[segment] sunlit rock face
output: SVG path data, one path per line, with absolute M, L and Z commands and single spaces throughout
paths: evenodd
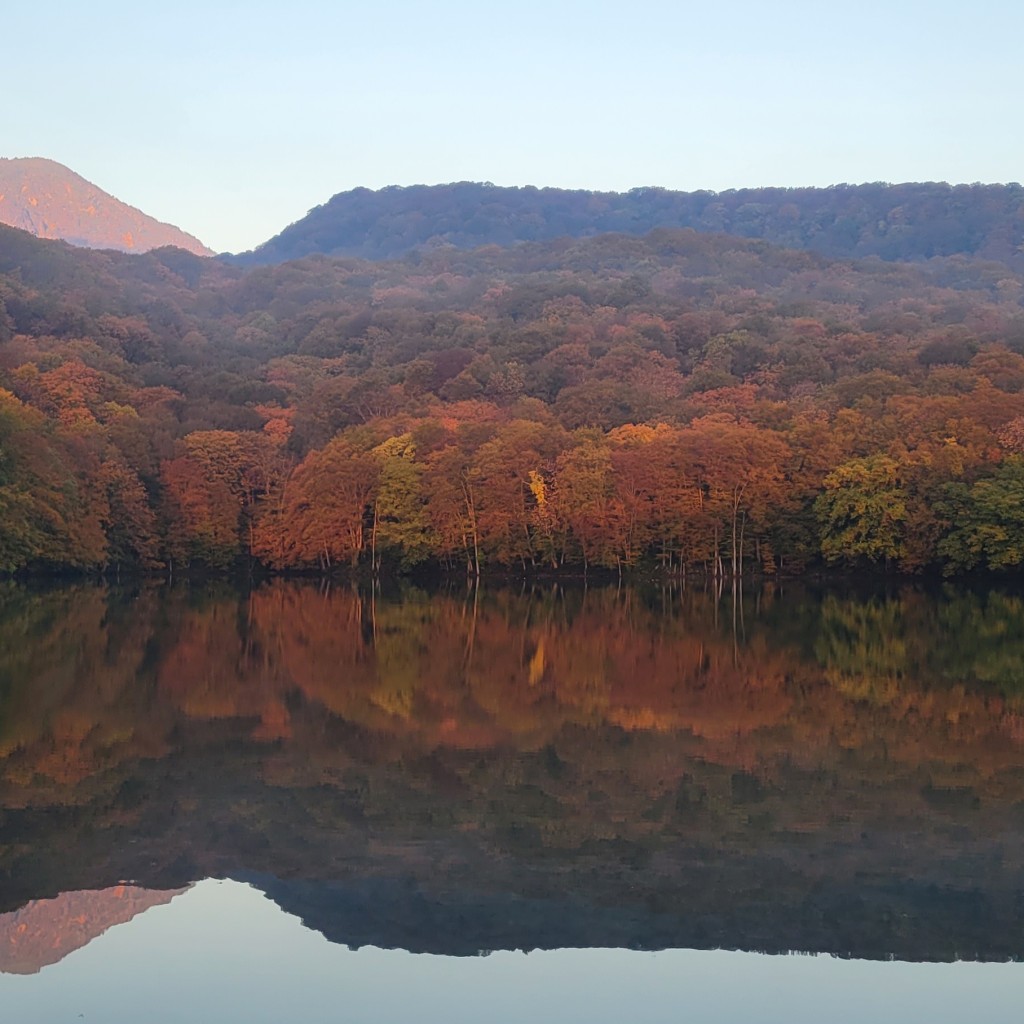
M 168 903 L 186 889 L 162 891 L 123 885 L 102 890 L 61 893 L 57 898 L 31 901 L 19 910 L 0 916 L 0 972 L 16 974 L 34 974 L 87 944 L 114 926 L 126 923 L 152 907 Z
M 59 163 L 43 158 L 0 159 L 0 223 L 24 230 L 40 238 L 61 239 L 80 247 L 110 249 L 139 253 L 166 246 L 175 246 L 199 255 L 213 255 L 199 240 L 174 226 L 163 223 L 120 201 Z

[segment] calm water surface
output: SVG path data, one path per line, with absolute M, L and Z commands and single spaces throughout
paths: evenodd
M 17 1021 L 519 1021 L 757 1021 L 1019 1019 L 1024 901 L 1024 601 L 1011 590 L 820 592 L 789 585 L 732 596 L 674 589 L 574 588 L 373 592 L 278 582 L 242 591 L 225 586 L 0 587 L 0 1005 Z

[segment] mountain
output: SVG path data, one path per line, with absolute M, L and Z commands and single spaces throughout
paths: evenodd
M 765 188 L 685 193 L 658 188 L 639 188 L 623 194 L 460 182 L 435 186 L 388 187 L 377 191 L 361 188 L 339 194 L 251 252 L 234 257 L 242 265 L 272 264 L 316 254 L 382 259 L 398 257 L 410 251 L 446 245 L 467 248 L 615 232 L 637 235 L 664 227 L 723 233 L 841 258 L 875 256 L 894 261 L 963 254 L 1024 266 L 1024 189 L 1019 185 L 882 184 L 840 185 L 827 188 Z
M 94 891 L 65 892 L 52 899 L 33 900 L 17 911 L 0 915 L 0 973 L 34 974 L 87 944 L 113 926 L 125 923 L 154 906 L 165 904 L 186 890 L 182 888 L 167 891 L 151 890 L 125 885 Z
M 43 158 L 0 158 L 0 222 L 27 231 L 40 238 L 63 239 L 79 247 L 110 249 L 136 253 L 167 246 L 174 246 L 208 257 L 213 253 L 197 239 L 174 226 L 163 223 L 120 201 L 59 163 Z

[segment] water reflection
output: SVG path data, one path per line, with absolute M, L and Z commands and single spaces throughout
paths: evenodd
M 919 964 L 837 960 L 826 957 L 776 957 L 719 951 L 672 950 L 656 953 L 598 949 L 521 953 L 499 951 L 487 957 L 437 957 L 367 947 L 355 952 L 325 941 L 243 884 L 203 882 L 168 905 L 156 907 L 125 928 L 113 928 L 88 947 L 34 977 L 0 976 L 0 999 L 6 1019 L 54 1024 L 83 1020 L 115 1024 L 182 1024 L 243 1021 L 253 1024 L 300 1020 L 307 1024 L 401 1024 L 413 1020 L 427 1024 L 520 1024 L 524 1021 L 556 1021 L 560 1024 L 619 1024 L 630 1019 L 655 1024 L 698 1021 L 702 1024 L 861 1024 L 865 1021 L 926 1021 L 930 1024 L 958 1024 L 970 1020 L 1009 1024 L 1019 1021 L 1022 964 Z
M 699 591 L 572 588 L 390 594 L 275 581 L 258 587 L 0 587 L 0 913 L 70 892 L 106 890 L 124 881 L 166 893 L 208 876 L 246 880 L 334 942 L 435 953 L 590 946 L 826 951 L 846 956 L 932 960 L 1017 958 L 1024 875 L 1024 605 L 1015 594 L 912 590 L 859 596 L 820 594 L 794 587 L 723 599 Z M 67 916 L 34 915 L 40 937 L 64 942 Z
M 34 974 L 86 945 L 111 928 L 126 923 L 153 907 L 167 903 L 186 890 L 150 890 L 128 885 L 119 886 L 95 892 L 67 892 L 53 899 L 31 901 L 19 910 L 0 915 L 0 974 Z

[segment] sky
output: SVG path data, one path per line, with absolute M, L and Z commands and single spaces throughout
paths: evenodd
M 337 0 L 179 0 L 175 5 L 102 0 L 5 4 L 0 19 L 7 87 L 0 111 L 0 156 L 44 156 L 61 162 L 116 197 L 196 235 L 218 252 L 253 248 L 341 190 L 464 180 L 608 190 L 654 185 L 683 190 L 892 181 L 1006 182 L 1024 180 L 1024 135 L 1021 131 L 1023 5 L 1009 0 L 866 0 L 845 4 L 783 0 L 719 0 L 715 3 L 529 0 L 489 4 L 482 0 L 379 0 L 375 5 Z

